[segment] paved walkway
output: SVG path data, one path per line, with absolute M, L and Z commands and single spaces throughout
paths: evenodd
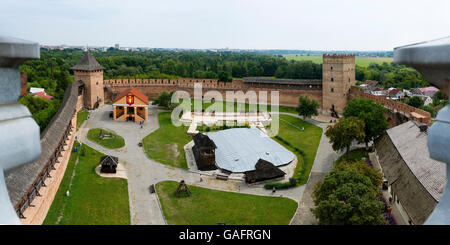
M 312 196 L 316 183 L 323 180 L 326 175 L 331 171 L 337 158 L 344 153 L 337 153 L 333 150 L 328 138 L 325 134 L 327 126 L 332 124 L 328 123 L 322 123 L 308 118 L 304 119 L 296 114 L 279 112 L 279 114 L 289 115 L 295 117 L 302 119 L 323 129 L 322 135 L 316 156 L 308 181 L 300 199 L 300 203 L 295 215 L 291 221 L 291 225 L 314 225 L 318 223 L 310 209 L 314 207 L 313 196 Z M 355 144 L 357 145 L 352 145 L 351 150 L 365 147 L 365 144 Z
M 150 194 L 148 189 L 150 185 L 166 180 L 172 180 L 176 181 L 185 180 L 187 184 L 225 191 L 244 193 L 258 195 L 271 196 L 280 196 L 287 197 L 299 202 L 305 189 L 305 185 L 287 190 L 278 190 L 275 195 L 269 190 L 265 190 L 262 185 L 250 186 L 244 183 L 235 181 L 223 181 L 208 177 L 203 177 L 204 181 L 200 182 L 199 174 L 185 170 L 165 165 L 148 158 L 142 147 L 138 147 L 138 143 L 147 135 L 159 128 L 157 116 L 159 109 L 152 106 L 149 107 L 149 120 L 145 122 L 141 130 L 139 123 L 135 122 L 112 121 L 109 117 L 109 113 L 112 109 L 111 105 L 106 105 L 94 111 L 91 111 L 89 118 L 78 131 L 79 138 L 82 142 L 99 151 L 105 154 L 116 156 L 119 158 L 119 162 L 124 165 L 127 170 L 129 199 L 130 203 L 131 224 L 166 224 L 158 202 L 156 194 Z M 92 128 L 102 128 L 111 130 L 123 137 L 125 141 L 125 147 L 118 149 L 107 149 L 87 139 L 87 131 Z
M 324 179 L 324 178 L 331 170 L 335 161 L 336 161 L 339 156 L 332 148 L 331 144 L 329 142 L 329 138 L 325 134 L 327 126 L 331 124 L 327 123 L 322 123 L 308 118 L 304 119 L 300 116 L 292 113 L 279 112 L 279 114 L 288 115 L 299 118 L 319 127 L 323 129 L 322 135 L 312 169 L 307 183 L 300 199 L 299 206 L 296 213 L 291 221 L 291 225 L 310 225 L 317 224 L 317 221 L 310 210 L 314 205 L 312 194 L 316 183 Z

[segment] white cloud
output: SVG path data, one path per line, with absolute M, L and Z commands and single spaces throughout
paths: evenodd
M 215 48 L 228 47 L 232 48 L 342 50 L 391 50 L 396 46 L 450 35 L 446 31 L 450 30 L 450 2 L 445 0 L 422 1 L 414 0 L 379 0 L 375 1 L 363 0 L 320 0 L 310 1 L 288 0 L 188 0 L 173 0 L 155 1 L 133 0 L 122 1 L 114 0 L 2 0 L 0 12 L 0 34 L 33 40 L 46 44 L 103 45 L 112 45 L 119 42 L 122 46 L 176 47 L 183 48 Z

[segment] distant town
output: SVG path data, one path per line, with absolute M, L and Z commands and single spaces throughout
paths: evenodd
M 393 51 L 364 51 L 350 50 L 346 51 L 338 50 L 321 51 L 309 50 L 300 50 L 266 49 L 231 49 L 227 47 L 223 48 L 210 48 L 200 49 L 178 48 L 161 48 L 139 47 L 123 47 L 118 43 L 113 46 L 109 46 L 69 45 L 61 44 L 63 45 L 40 45 L 40 49 L 52 50 L 80 49 L 84 51 L 95 51 L 106 52 L 109 50 L 118 50 L 135 52 L 156 51 L 178 51 L 182 52 L 186 51 L 199 52 L 232 52 L 255 53 L 267 54 L 276 55 L 287 55 L 310 56 L 320 56 L 324 54 L 330 53 L 339 54 L 354 54 L 360 57 L 393 57 Z

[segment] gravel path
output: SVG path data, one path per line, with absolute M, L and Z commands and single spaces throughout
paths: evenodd
M 157 107 L 150 106 L 149 111 L 149 120 L 145 122 L 141 130 L 139 123 L 131 122 L 114 121 L 109 118 L 109 113 L 112 109 L 112 105 L 106 105 L 94 111 L 91 111 L 89 118 L 82 126 L 77 133 L 81 142 L 105 154 L 116 156 L 119 158 L 119 162 L 124 165 L 127 170 L 131 220 L 131 224 L 152 225 L 150 224 L 161 225 L 166 224 L 158 202 L 156 194 L 149 194 L 149 186 L 165 180 L 172 180 L 176 181 L 185 180 L 187 184 L 225 191 L 267 196 L 280 196 L 287 197 L 299 202 L 305 189 L 305 185 L 286 190 L 279 190 L 274 194 L 269 190 L 265 190 L 262 185 L 250 186 L 244 183 L 236 181 L 224 181 L 203 175 L 203 182 L 201 182 L 198 173 L 165 165 L 148 158 L 142 147 L 138 147 L 138 143 L 146 136 L 159 128 L 157 115 L 159 111 Z M 125 147 L 118 149 L 107 149 L 87 139 L 87 134 L 88 130 L 94 128 L 102 128 L 112 130 L 124 138 L 125 142 Z
M 300 116 L 296 114 L 291 113 L 279 112 L 279 114 L 284 115 L 288 115 L 299 118 L 307 122 L 322 128 L 323 130 L 321 138 L 314 162 L 313 166 L 311 170 L 309 178 L 304 190 L 301 194 L 298 208 L 292 220 L 291 221 L 291 225 L 310 225 L 317 224 L 317 220 L 313 215 L 310 209 L 314 207 L 313 199 L 312 195 L 314 188 L 315 184 L 320 181 L 325 177 L 327 173 L 331 171 L 334 163 L 340 155 L 332 149 L 332 145 L 329 143 L 329 139 L 325 134 L 327 126 L 331 124 L 319 122 L 309 118 L 304 119 Z

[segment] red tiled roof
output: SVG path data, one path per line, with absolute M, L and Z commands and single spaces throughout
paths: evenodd
M 400 91 L 397 89 L 393 89 L 389 91 L 389 94 L 395 95 L 399 93 Z
M 420 91 L 423 92 L 431 91 L 435 92 L 439 91 L 439 89 L 435 87 L 431 86 L 429 87 L 419 88 Z
M 136 89 L 135 88 L 132 88 L 128 89 L 119 94 L 114 101 L 115 104 L 116 102 L 130 93 L 146 103 L 148 103 L 148 97 Z
M 54 97 L 43 92 L 40 92 L 33 94 L 37 96 L 48 100 L 53 98 Z

